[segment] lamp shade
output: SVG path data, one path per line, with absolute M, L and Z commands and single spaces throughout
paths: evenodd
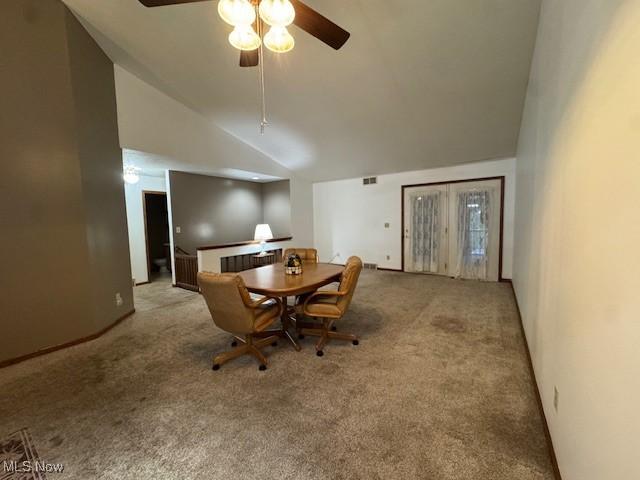
M 289 51 L 294 48 L 295 42 L 293 37 L 289 33 L 285 27 L 277 26 L 273 26 L 265 36 L 264 41 L 265 46 L 270 50 L 276 53 L 284 53 Z
M 259 241 L 264 241 L 272 239 L 273 235 L 269 225 L 267 224 L 258 224 L 255 229 L 254 240 Z
M 257 49 L 261 43 L 261 39 L 253 29 L 251 25 L 237 25 L 230 34 L 228 38 L 231 45 L 240 50 L 247 51 L 251 51 Z
M 250 25 L 255 21 L 256 17 L 255 9 L 248 0 L 220 0 L 218 6 L 218 12 L 222 19 L 227 23 L 234 26 L 243 25 Z
M 259 7 L 259 12 L 261 19 L 271 26 L 286 26 L 292 23 L 295 17 L 295 9 L 289 0 L 261 0 Z

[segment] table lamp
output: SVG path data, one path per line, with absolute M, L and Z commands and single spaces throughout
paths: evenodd
M 269 225 L 267 224 L 258 224 L 255 229 L 254 240 L 259 241 L 261 246 L 261 250 L 260 255 L 265 255 L 265 247 L 266 241 L 272 239 L 273 235 Z

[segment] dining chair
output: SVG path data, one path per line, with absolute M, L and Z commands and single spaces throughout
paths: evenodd
M 288 248 L 284 250 L 283 259 L 285 262 L 289 255 L 294 253 L 300 256 L 303 266 L 304 271 L 304 264 L 314 263 L 319 263 L 319 257 L 316 248 Z M 300 303 L 308 296 L 307 294 L 300 296 L 296 296 L 292 301 L 293 304 Z M 294 314 L 294 310 L 290 305 L 288 308 L 288 313 L 291 319 L 296 320 L 291 316 Z
M 357 335 L 335 331 L 334 322 L 344 316 L 348 309 L 352 299 L 363 264 L 359 257 L 351 256 L 347 261 L 337 290 L 319 290 L 306 297 L 303 302 L 296 305 L 296 313 L 313 318 L 320 319 L 322 323 L 315 323 L 299 321 L 295 324 L 302 339 L 306 335 L 320 337 L 316 345 L 316 353 L 319 357 L 324 355 L 324 347 L 331 339 L 348 340 L 352 341 L 353 345 L 358 345 L 359 341 Z
M 278 298 L 265 296 L 257 300 L 252 300 L 242 278 L 235 273 L 218 273 L 199 272 L 198 277 L 198 283 L 215 325 L 221 329 L 234 335 L 233 347 L 238 341 L 242 344 L 233 350 L 219 354 L 213 358 L 213 370 L 218 370 L 222 364 L 245 354 L 253 355 L 260 363 L 259 370 L 266 370 L 268 361 L 259 349 L 270 344 L 275 345 L 278 339 L 278 335 L 270 335 L 266 329 L 279 318 L 283 310 L 282 301 Z
M 283 259 L 286 260 L 290 254 L 295 254 L 299 255 L 302 261 L 304 267 L 304 263 L 318 263 L 319 261 L 317 250 L 313 248 L 288 248 L 284 250 Z

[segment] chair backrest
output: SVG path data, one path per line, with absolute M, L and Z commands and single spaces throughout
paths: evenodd
M 228 332 L 242 335 L 252 333 L 254 329 L 254 317 L 252 309 L 245 306 L 251 302 L 251 298 L 242 278 L 234 273 L 226 273 L 220 274 L 216 273 L 200 272 L 198 276 L 198 284 L 204 297 L 214 322 L 218 327 Z
M 288 248 L 284 251 L 283 258 L 285 261 L 289 255 L 294 253 L 300 256 L 303 264 L 306 263 L 318 263 L 318 254 L 316 249 L 312 248 Z
M 357 284 L 360 273 L 363 267 L 363 264 L 360 258 L 356 256 L 352 256 L 347 259 L 344 270 L 342 274 L 338 290 L 341 292 L 346 292 L 347 294 L 338 298 L 336 304 L 342 313 L 344 315 L 350 304 Z

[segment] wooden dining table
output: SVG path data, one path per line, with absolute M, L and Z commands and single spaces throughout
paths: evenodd
M 302 348 L 295 337 L 289 331 L 292 325 L 287 306 L 287 297 L 295 296 L 313 292 L 321 287 L 340 280 L 344 267 L 340 265 L 323 263 L 305 263 L 301 274 L 294 275 L 286 274 L 284 264 L 277 263 L 239 272 L 249 292 L 266 296 L 281 298 L 284 308 L 281 318 L 282 324 L 281 329 L 276 331 L 268 331 L 271 335 L 276 334 L 289 340 L 298 351 Z

